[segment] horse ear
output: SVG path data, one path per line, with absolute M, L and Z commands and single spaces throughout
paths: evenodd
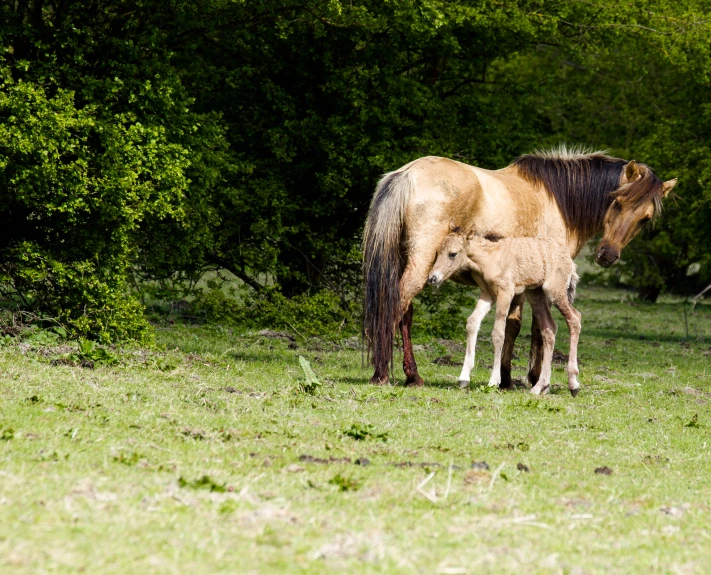
M 450 232 L 453 232 L 457 230 L 459 228 L 453 218 L 449 223 L 449 228 Z
M 663 183 L 662 196 L 662 198 L 665 198 L 671 191 L 675 186 L 677 182 L 677 178 L 674 178 L 674 179 L 667 181 Z
M 635 181 L 641 178 L 641 173 L 636 161 L 632 160 L 626 164 L 623 169 L 624 171 L 624 179 L 623 183 L 630 183 Z

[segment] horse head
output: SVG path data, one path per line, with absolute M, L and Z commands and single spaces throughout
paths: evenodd
M 662 207 L 662 201 L 676 185 L 677 179 L 662 182 L 647 165 L 638 163 L 632 160 L 623 167 L 619 188 L 611 194 L 612 200 L 603 220 L 603 236 L 596 249 L 595 262 L 604 267 L 609 267 L 619 261 L 622 249 L 640 232 L 644 224 L 660 214 Z

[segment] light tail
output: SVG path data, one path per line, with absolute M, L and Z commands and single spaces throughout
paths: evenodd
M 576 272 L 576 266 L 577 265 L 573 264 L 573 268 L 569 284 L 567 290 L 567 298 L 571 306 L 574 302 L 576 294 L 576 287 L 578 282 L 580 278 Z

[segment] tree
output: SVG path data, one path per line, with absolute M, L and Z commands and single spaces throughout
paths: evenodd
M 193 149 L 201 148 L 213 119 L 189 112 L 191 101 L 171 64 L 155 19 L 134 19 L 133 3 L 3 2 L 0 6 L 0 44 L 4 49 L 4 59 L 0 65 L 0 195 L 2 290 L 6 298 L 54 319 L 79 333 L 104 340 L 146 337 L 148 332 L 140 304 L 127 291 L 127 273 L 136 259 L 144 223 L 168 218 L 181 222 L 187 189 L 210 185 L 204 181 L 190 182 L 190 175 L 200 172 L 200 163 L 191 159 Z M 207 140 L 219 138 L 219 130 L 213 130 Z

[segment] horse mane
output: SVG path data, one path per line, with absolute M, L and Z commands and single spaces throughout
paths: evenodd
M 601 229 L 605 215 L 613 200 L 626 204 L 638 204 L 651 199 L 655 206 L 655 215 L 661 211 L 662 183 L 649 166 L 639 163 L 642 178 L 620 188 L 620 181 L 626 160 L 610 156 L 604 151 L 594 151 L 582 148 L 561 146 L 550 150 L 543 150 L 520 156 L 512 164 L 524 179 L 536 186 L 542 186 L 555 200 L 561 212 L 569 234 L 574 234 L 582 244 Z

